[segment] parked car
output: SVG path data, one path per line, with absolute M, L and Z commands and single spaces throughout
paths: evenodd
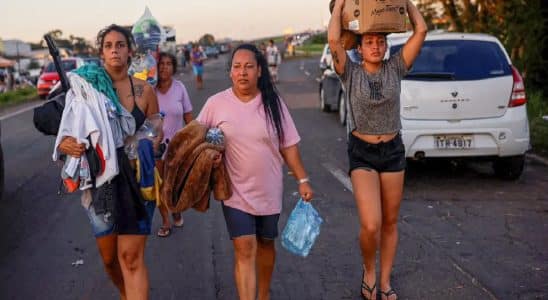
M 346 97 L 343 88 L 338 76 L 334 70 L 331 53 L 328 44 L 326 44 L 323 50 L 319 66 L 321 74 L 319 89 L 320 109 L 325 112 L 335 111 L 339 111 L 339 121 L 343 127 L 346 123 Z M 351 60 L 358 63 L 361 59 L 356 50 L 351 50 L 346 52 Z
M 483 34 L 448 33 L 438 32 L 428 35 L 419 55 L 401 85 L 401 109 L 402 135 L 406 150 L 406 157 L 418 159 L 427 158 L 478 158 L 492 161 L 495 174 L 504 179 L 518 179 L 524 170 L 525 153 L 530 147 L 529 125 L 526 110 L 526 98 L 524 82 L 518 70 L 513 66 L 509 56 L 498 39 L 490 35 Z M 389 50 L 386 56 L 398 52 L 410 35 L 406 34 L 393 34 L 388 36 Z M 343 104 L 340 114 L 346 115 L 346 110 Z M 331 104 L 333 100 L 323 100 Z
M 205 53 L 208 58 L 218 58 L 219 52 L 218 48 L 214 46 L 209 46 L 205 47 Z
M 53 86 L 59 81 L 59 75 L 56 70 L 53 62 L 49 62 L 44 69 L 38 80 L 37 85 L 38 94 L 40 98 L 45 99 Z M 84 59 L 77 57 L 68 58 L 62 59 L 63 67 L 66 72 L 76 69 L 85 64 Z

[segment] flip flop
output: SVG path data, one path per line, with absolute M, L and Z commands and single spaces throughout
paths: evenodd
M 174 214 L 176 213 L 172 214 L 173 220 L 173 225 L 176 227 L 182 227 L 184 224 L 184 220 L 182 215 L 180 214 Z M 177 217 L 178 215 L 178 219 Z
M 160 237 L 167 237 L 169 236 L 171 232 L 171 228 L 169 227 L 167 227 L 161 226 L 158 231 L 157 235 Z

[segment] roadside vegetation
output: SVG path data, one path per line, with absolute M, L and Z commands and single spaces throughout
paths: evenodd
M 539 90 L 530 90 L 527 95 L 528 100 L 527 107 L 530 126 L 530 134 L 533 151 L 545 157 L 548 157 L 548 120 L 544 120 L 543 117 L 548 115 L 548 109 L 547 100 L 543 98 L 543 93 Z
M 302 45 L 296 47 L 296 55 L 306 56 L 321 55 L 324 48 L 324 46 L 327 42 L 327 34 L 328 33 L 324 32 L 319 34 L 314 35 L 303 43 Z
M 36 88 L 32 87 L 21 88 L 16 90 L 2 93 L 0 93 L 0 108 L 11 105 L 32 100 L 37 98 L 37 92 Z

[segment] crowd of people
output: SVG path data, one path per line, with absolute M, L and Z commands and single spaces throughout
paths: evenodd
M 72 158 L 89 158 L 88 151 L 92 145 L 109 151 L 108 142 L 112 143 L 114 151 L 109 154 L 119 172 L 107 181 L 89 187 L 89 198 L 82 200 L 107 274 L 118 289 L 121 299 L 148 299 L 149 281 L 144 256 L 148 235 L 152 232 L 152 219 L 156 206 L 160 211 L 162 223 L 156 234 L 164 238 L 170 236 L 174 227 L 183 226 L 184 220 L 181 212 L 170 212 L 164 200 L 151 201 L 142 195 L 143 176 L 149 171 L 144 167 L 146 151 L 140 149 L 137 168 L 126 152 L 125 143 L 148 118 L 159 113 L 163 116 L 162 130 L 149 146 L 154 155 L 154 166 L 161 175 L 168 168 L 176 168 L 160 150 L 162 145 L 177 147 L 170 143 L 189 123 L 198 122 L 208 128 L 218 128 L 224 136 L 224 147 L 221 154 L 210 158 L 213 168 L 224 167 L 230 179 L 231 195 L 220 203 L 234 252 L 234 275 L 239 299 L 269 299 L 272 275 L 276 259 L 274 242 L 278 235 L 283 189 L 283 164 L 287 165 L 295 179 L 299 194 L 304 201 L 312 201 L 314 193 L 300 155 L 299 144 L 301 138 L 287 106 L 276 87 L 282 55 L 272 39 L 267 45 L 241 44 L 233 50 L 228 63 L 231 86 L 209 97 L 195 121 L 190 97 L 185 85 L 175 78 L 179 66 L 191 65 L 196 79 L 196 88 L 203 89 L 204 56 L 198 44 L 179 53 L 179 57 L 168 53 L 158 54 L 158 84 L 153 88 L 147 82 L 127 76 L 133 50 L 132 35 L 122 26 L 111 25 L 99 32 L 96 43 L 104 65 L 75 71 L 72 80 L 86 80 L 102 97 L 108 118 L 98 122 L 104 138 L 83 141 L 66 131 L 58 135 L 55 151 Z M 425 38 L 426 28 L 423 18 L 411 1 L 407 1 L 407 9 L 414 31 L 401 51 L 383 61 L 387 46 L 385 33 L 367 33 L 359 36 L 357 50 L 363 59 L 361 64 L 351 62 L 341 44 L 341 13 L 344 0 L 336 0 L 328 29 L 328 37 L 335 68 L 349 94 L 350 125 L 348 135 L 349 174 L 351 178 L 360 226 L 359 240 L 362 256 L 361 296 L 365 299 L 376 299 L 378 294 L 385 300 L 398 299 L 390 280 L 398 239 L 397 222 L 402 195 L 405 166 L 404 148 L 399 131 L 399 93 L 401 80 L 417 56 Z M 376 254 L 380 248 L 380 283 L 377 285 Z M 77 117 L 68 118 L 61 124 L 83 121 Z M 74 90 L 70 102 L 78 103 L 78 92 Z

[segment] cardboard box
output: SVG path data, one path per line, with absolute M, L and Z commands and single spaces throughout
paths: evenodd
M 345 0 L 342 15 L 342 24 L 343 28 L 354 32 L 358 34 L 369 32 L 406 32 L 407 4 L 407 0 Z

